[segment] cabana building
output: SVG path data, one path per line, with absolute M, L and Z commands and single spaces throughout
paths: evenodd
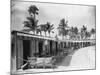
M 28 61 L 24 61 L 24 60 L 28 60 L 28 57 L 38 57 L 36 58 L 47 57 L 56 56 L 62 52 L 68 52 L 68 50 L 72 48 L 76 49 L 92 45 L 96 44 L 95 43 L 95 41 L 93 40 L 86 40 L 88 41 L 84 40 L 83 41 L 79 40 L 81 41 L 73 40 L 75 41 L 67 40 L 59 40 L 56 38 L 46 37 L 38 35 L 31 34 L 23 32 L 17 31 L 12 31 L 11 40 L 11 53 L 12 51 L 11 56 L 11 71 L 15 71 L 21 68 L 22 64 L 23 65 Z

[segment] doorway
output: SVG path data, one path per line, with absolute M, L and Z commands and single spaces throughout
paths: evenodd
M 28 58 L 30 55 L 30 40 L 23 40 L 23 59 L 28 60 Z M 23 61 L 23 65 L 24 64 L 28 61 Z
M 41 57 L 43 52 L 43 41 L 40 41 L 39 44 L 39 57 Z

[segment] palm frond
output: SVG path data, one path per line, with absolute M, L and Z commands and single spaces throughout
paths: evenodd
M 29 14 L 32 14 L 30 13 L 35 14 L 37 13 L 35 12 L 39 10 L 35 5 L 31 5 L 28 10 Z

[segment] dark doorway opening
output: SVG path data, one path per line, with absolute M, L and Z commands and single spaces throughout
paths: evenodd
M 27 60 L 30 55 L 30 40 L 23 40 L 23 59 Z M 24 64 L 28 61 L 23 61 L 23 65 Z
M 52 45 L 52 41 L 50 41 L 50 54 L 52 57 L 53 54 L 53 50 L 52 52 L 53 48 Z
M 58 53 L 58 43 L 56 41 L 56 56 Z
M 39 57 L 41 57 L 43 52 L 43 41 L 40 41 L 39 44 Z

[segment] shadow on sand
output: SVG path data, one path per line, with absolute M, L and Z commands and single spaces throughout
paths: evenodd
M 71 61 L 72 57 L 72 55 L 78 50 L 73 50 L 71 53 L 65 56 L 61 55 L 63 56 L 60 56 L 56 57 L 56 65 L 59 66 L 70 66 Z

